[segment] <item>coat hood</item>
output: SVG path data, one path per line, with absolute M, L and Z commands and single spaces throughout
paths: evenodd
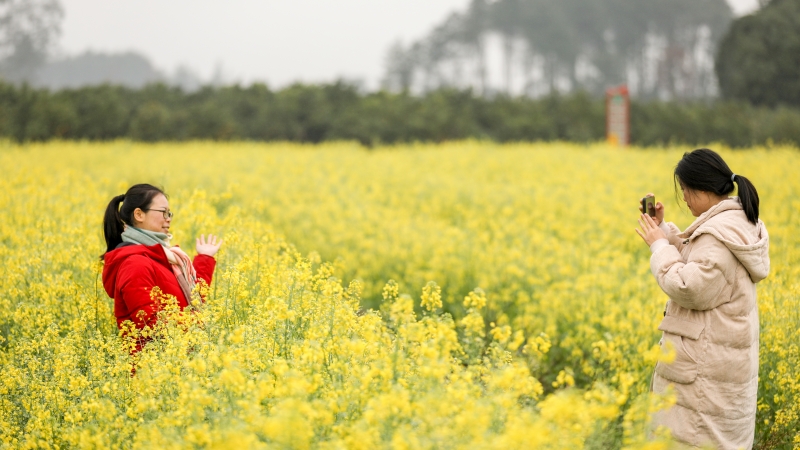
M 764 223 L 759 219 L 756 225 L 748 221 L 738 197 L 731 197 L 714 206 L 700 216 L 682 233 L 677 236 L 691 241 L 704 234 L 711 234 L 728 248 L 747 270 L 753 282 L 759 282 L 767 276 L 770 270 L 769 249 L 769 237 Z
M 104 264 L 102 276 L 104 287 L 109 297 L 113 298 L 116 291 L 116 286 L 117 274 L 123 262 L 128 258 L 135 255 L 140 255 L 153 260 L 160 264 L 169 266 L 169 262 L 163 247 L 159 244 L 148 246 L 140 244 L 120 246 L 104 255 Z

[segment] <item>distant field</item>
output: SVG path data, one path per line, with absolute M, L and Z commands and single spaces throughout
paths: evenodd
M 686 148 L 620 150 L 601 145 L 549 144 L 499 145 L 473 142 L 366 149 L 347 143 L 316 146 L 237 143 L 136 144 L 124 141 L 102 144 L 56 142 L 23 146 L 0 143 L 0 448 L 81 447 L 211 447 L 235 444 L 245 448 L 666 448 L 667 440 L 647 441 L 647 413 L 671 401 L 647 395 L 652 367 L 660 357 L 657 328 L 666 298 L 649 273 L 648 250 L 635 233 L 638 198 L 651 190 L 667 207 L 667 218 L 684 229 L 693 218 L 675 197 L 671 172 Z M 137 375 L 130 378 L 130 359 L 117 336 L 112 307 L 99 282 L 103 210 L 110 199 L 138 181 L 162 185 L 170 196 L 175 241 L 193 253 L 193 235 L 218 232 L 225 238 L 208 304 L 196 313 L 182 315 L 166 307 L 157 339 L 137 358 Z M 770 231 L 772 274 L 758 286 L 761 321 L 761 365 L 757 435 L 759 448 L 789 448 L 800 443 L 800 252 L 796 241 L 800 230 L 800 151 L 786 148 L 733 151 L 717 148 L 735 172 L 751 178 L 761 197 L 761 216 Z

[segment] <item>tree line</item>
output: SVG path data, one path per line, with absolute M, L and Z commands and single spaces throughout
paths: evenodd
M 20 142 L 55 139 L 78 140 L 130 139 L 140 141 L 231 140 L 318 142 L 337 140 L 351 140 L 369 146 L 420 141 L 433 142 L 474 138 L 500 142 L 561 140 L 580 142 L 598 141 L 605 139 L 605 104 L 603 100 L 584 92 L 548 95 L 540 98 L 497 96 L 488 99 L 469 90 L 439 89 L 420 96 L 384 91 L 366 93 L 345 82 L 317 85 L 297 84 L 274 91 L 261 83 L 248 86 L 208 87 L 189 93 L 157 83 L 138 89 L 106 85 L 56 91 L 0 83 L 0 137 Z M 631 143 L 644 146 L 675 144 L 701 145 L 711 143 L 723 143 L 735 147 L 745 147 L 773 142 L 800 145 L 800 110 L 787 107 L 768 108 L 737 101 L 698 102 L 666 102 L 633 100 L 631 104 Z
M 733 18 L 733 13 L 725 0 L 665 0 L 645 2 L 638 0 L 558 0 L 471 0 L 466 10 L 453 13 L 423 38 L 407 45 L 397 42 L 387 54 L 386 87 L 390 89 L 410 89 L 423 92 L 441 87 L 471 87 L 485 95 L 495 92 L 516 93 L 534 97 L 554 91 L 585 90 L 600 95 L 608 85 L 627 83 L 637 97 L 668 99 L 685 99 L 714 97 L 718 92 L 714 72 L 714 59 L 717 45 Z M 487 54 L 492 47 L 502 54 L 502 80 L 488 81 Z

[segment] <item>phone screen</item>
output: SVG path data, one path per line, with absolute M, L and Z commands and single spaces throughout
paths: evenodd
M 655 206 L 655 196 L 648 196 L 641 199 L 642 209 L 643 213 L 648 213 L 651 217 L 655 217 L 656 213 Z

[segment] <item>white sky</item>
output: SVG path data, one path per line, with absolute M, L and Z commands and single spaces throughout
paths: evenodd
M 224 2 L 207 0 L 61 0 L 66 13 L 59 46 L 63 53 L 73 55 L 88 50 L 110 52 L 134 50 L 147 56 L 157 68 L 170 74 L 180 65 L 189 66 L 207 81 L 217 65 L 221 65 L 225 80 L 249 84 L 254 81 L 266 81 L 271 87 L 281 87 L 294 81 L 317 82 L 340 78 L 365 81 L 368 88 L 376 88 L 384 72 L 385 56 L 390 45 L 398 39 L 408 43 L 421 37 L 453 11 L 466 9 L 470 0 L 228 0 Z M 728 0 L 738 15 L 754 10 L 758 0 Z

